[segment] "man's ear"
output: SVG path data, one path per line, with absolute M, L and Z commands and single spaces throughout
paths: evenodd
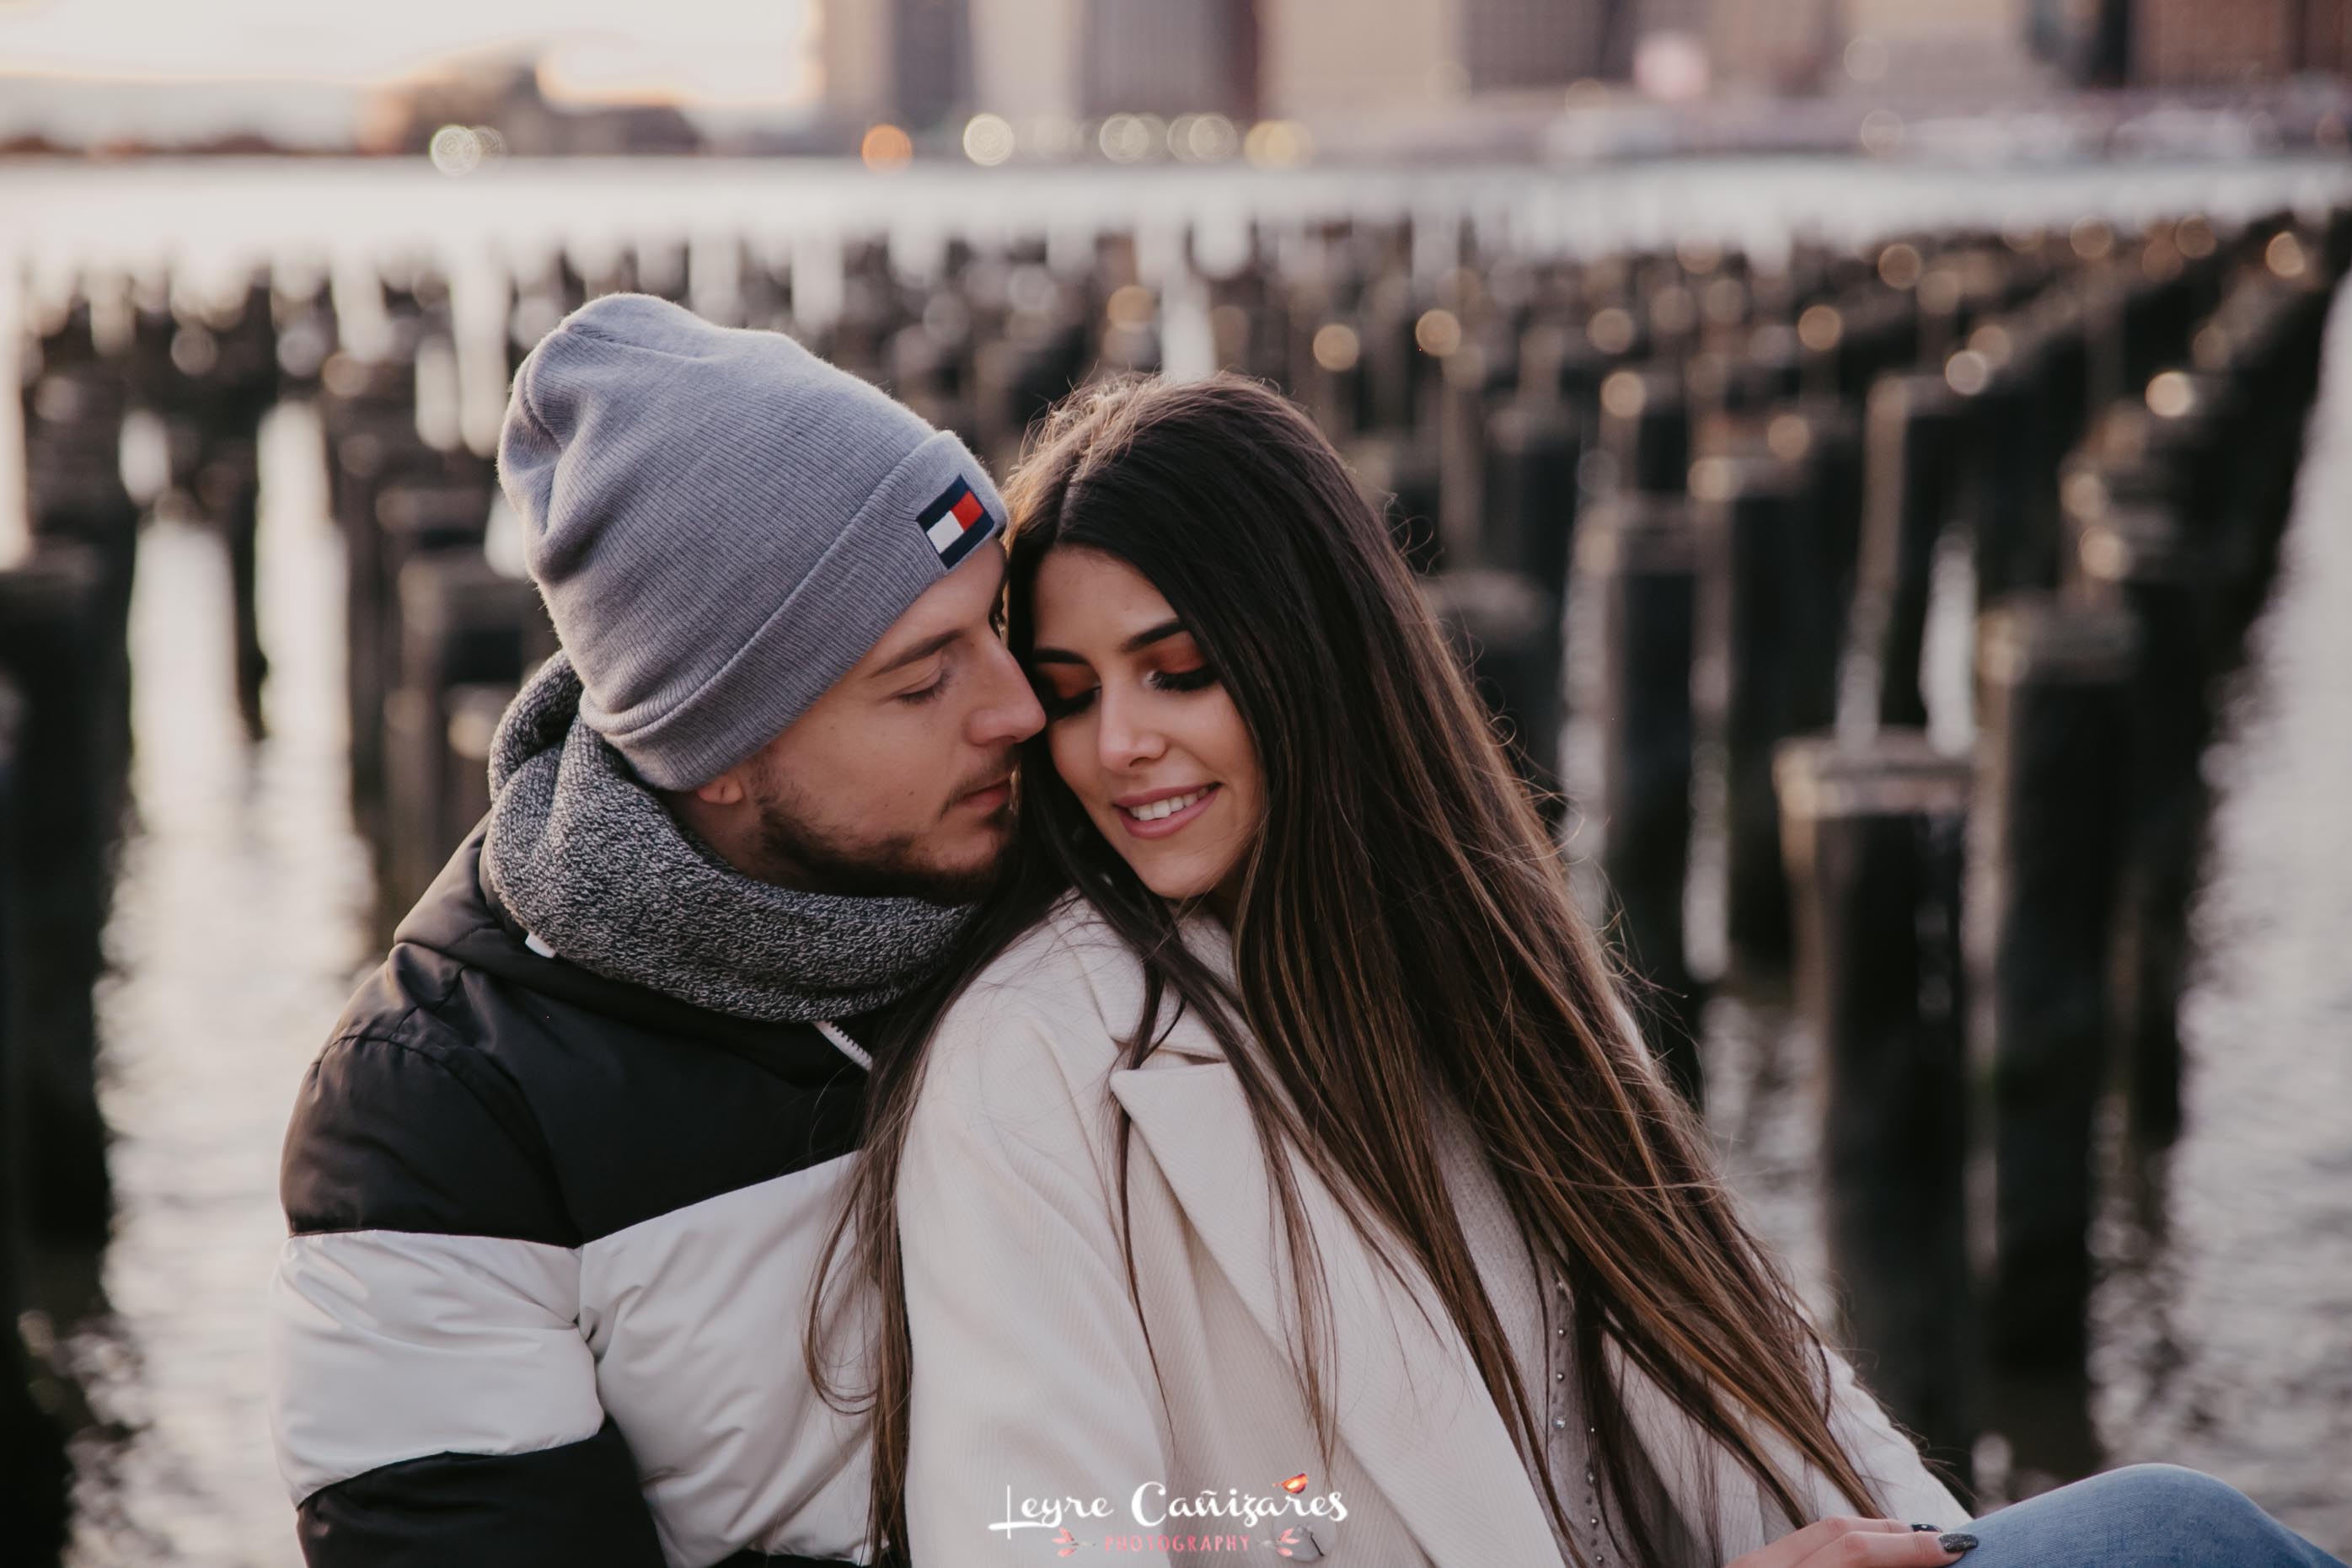
M 712 806 L 730 807 L 740 804 L 749 795 L 745 775 L 751 765 L 747 762 L 736 766 L 687 792 L 694 799 Z

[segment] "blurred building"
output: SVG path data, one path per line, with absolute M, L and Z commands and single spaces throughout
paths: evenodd
M 2131 15 L 2137 0 L 2035 0 L 2029 19 L 2029 37 L 2037 55 L 2058 65 L 2073 81 L 2085 85 L 2110 87 L 2124 85 L 2131 77 L 2130 44 Z
M 1464 0 L 1457 25 L 1461 35 L 1461 60 L 1468 90 L 1478 92 L 1557 86 L 1601 75 L 1612 15 L 1626 10 L 1622 5 L 1563 4 L 1559 0 Z
M 1640 75 L 1644 50 L 1704 44 L 1710 31 L 1711 12 L 1732 8 L 1718 0 L 1613 0 L 1610 3 L 1582 8 L 1598 11 L 1602 51 L 1596 74 L 1611 79 L 1631 79 Z M 1773 12 L 1783 8 L 1779 0 L 1748 0 L 1735 8 L 1748 12 Z
M 2326 72 L 2340 76 L 2352 74 L 2352 0 L 2311 0 L 2307 6 L 2304 42 L 2305 55 L 2299 68 L 2305 71 Z
M 422 153 L 428 148 L 436 131 L 450 124 L 494 129 L 506 152 L 526 157 L 690 153 L 703 150 L 703 137 L 678 107 L 663 104 L 622 104 L 573 107 L 550 101 L 532 65 L 486 60 L 460 63 L 377 94 L 362 114 L 357 138 L 360 151 L 377 153 Z
M 2275 80 L 2305 71 L 2343 72 L 2352 61 L 2352 4 L 2345 0 L 2137 0 L 2129 12 L 2127 50 L 2132 81 L 2149 86 L 2248 85 Z
M 970 110 L 986 110 L 1015 120 L 1098 118 L 1121 111 L 1174 115 L 1212 110 L 1244 119 L 1255 113 L 1258 82 L 1256 6 L 1250 0 L 827 0 L 819 24 L 826 109 L 836 121 L 855 126 L 886 120 L 917 131 L 936 128 Z
M 1714 0 L 1706 16 L 1706 40 L 1716 82 L 1750 86 L 1781 93 L 1805 93 L 1822 85 L 1826 71 L 1839 67 L 1846 40 L 1841 0 Z
M 140 152 L 270 151 L 326 153 L 350 151 L 367 100 L 367 90 L 348 82 L 268 79 L 113 80 L 60 74 L 0 75 L 0 149 L 30 153 L 89 149 L 125 154 Z
M 1252 0 L 1092 0 L 1086 5 L 1080 60 L 1082 112 L 1094 117 L 1120 112 L 1146 112 L 1170 117 L 1188 112 L 1220 112 L 1237 119 L 1255 114 L 1257 80 L 1255 14 Z
M 1265 114 L 1287 118 L 1358 120 L 1377 116 L 1419 117 L 1458 101 L 1467 89 L 1461 26 L 1462 0 L 1259 0 L 1260 98 Z
M 836 126 L 890 120 L 917 132 L 952 127 L 962 114 L 985 109 L 1022 126 L 1080 124 L 1120 112 L 1303 120 L 1331 146 L 1424 147 L 1475 121 L 1500 125 L 1554 108 L 1580 81 L 1622 83 L 1650 98 L 1833 96 L 1959 110 L 2042 99 L 2074 82 L 2162 87 L 2280 79 L 2301 70 L 2343 71 L 2352 61 L 2352 0 L 819 0 L 824 101 Z
M 955 119 L 971 102 L 971 20 L 969 0 L 824 0 L 817 20 L 824 101 L 828 117 L 851 127 L 887 120 L 918 131 L 932 130 Z
M 1081 70 L 1088 0 L 969 0 L 974 107 L 1017 119 L 1049 118 L 1074 121 L 1083 111 Z
M 1260 0 L 1265 112 L 1311 119 L 1360 112 L 1368 105 L 1391 104 L 1404 113 L 1475 98 L 1558 90 L 1587 78 L 1626 83 L 1670 98 L 1720 86 L 1799 94 L 1822 88 L 1895 95 L 2010 98 L 2047 89 L 2057 76 L 2033 47 L 2033 29 L 2052 7 L 2095 8 L 2100 0 Z
M 2033 49 L 2034 0 L 1848 0 L 1843 10 L 1846 38 L 1842 54 L 1843 71 L 1830 71 L 1827 80 L 1864 94 L 1969 99 L 1995 99 L 2042 95 L 2057 85 L 2055 73 Z

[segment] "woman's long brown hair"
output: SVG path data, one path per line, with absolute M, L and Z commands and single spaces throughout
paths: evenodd
M 1227 988 L 1178 938 L 1178 911 L 1140 884 L 1055 775 L 1042 736 L 1027 745 L 1011 867 L 955 960 L 875 1056 L 864 1158 L 818 1277 L 844 1260 L 877 1315 L 866 1387 L 845 1390 L 822 1364 L 818 1312 L 803 1342 L 812 1377 L 837 1406 L 870 1410 L 875 1450 L 869 1561 L 904 1542 L 911 1361 L 895 1207 L 897 1171 L 932 1021 L 980 969 L 1075 887 L 1141 958 L 1148 996 L 1121 1064 L 1143 1061 L 1169 992 L 1205 1021 L 1234 1066 L 1281 1201 L 1301 1322 L 1300 1385 L 1328 1460 L 1334 1425 L 1325 1399 L 1328 1302 L 1284 1147 L 1304 1156 L 1393 1271 L 1386 1235 L 1433 1287 L 1525 1455 L 1542 1451 L 1542 1423 L 1479 1279 L 1443 1180 L 1428 1107 L 1433 1093 L 1465 1111 L 1536 1259 L 1565 1271 L 1591 1442 L 1629 1555 L 1646 1567 L 1666 1562 L 1603 1343 L 1649 1377 L 1799 1525 L 1799 1496 L 1756 1435 L 1775 1433 L 1867 1514 L 1879 1505 L 1830 1427 L 1831 1381 L 1820 1340 L 1781 1275 L 1735 1212 L 1699 1124 L 1632 1031 L 1610 964 L 1572 902 L 1559 852 L 1380 516 L 1309 419 L 1263 384 L 1226 376 L 1183 384 L 1135 377 L 1080 391 L 1056 411 L 1013 478 L 1007 636 L 1025 659 L 1037 566 L 1056 547 L 1102 550 L 1140 571 L 1189 627 L 1254 738 L 1267 802 L 1232 922 L 1234 984 Z M 1122 1232 L 1131 1125 L 1118 1113 Z M 1546 1479 L 1545 1507 L 1572 1543 L 1567 1504 Z M 1713 1521 L 1685 1521 L 1705 1542 Z

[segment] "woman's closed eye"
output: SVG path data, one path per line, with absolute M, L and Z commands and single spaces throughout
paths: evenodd
M 1074 690 L 1062 689 L 1051 674 L 1034 673 L 1032 678 L 1048 723 L 1076 714 L 1090 705 L 1099 689 L 1098 684 Z M 1146 684 L 1158 690 L 1180 694 L 1201 691 L 1216 683 L 1215 674 L 1206 664 L 1179 670 L 1153 670 L 1145 676 Z
M 1090 686 L 1076 692 L 1058 691 L 1051 681 L 1038 679 L 1034 683 L 1042 709 L 1049 724 L 1081 711 L 1091 701 L 1097 688 Z

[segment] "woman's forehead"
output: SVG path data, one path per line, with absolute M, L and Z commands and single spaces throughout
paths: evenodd
M 1048 553 L 1037 572 L 1031 612 L 1038 642 L 1062 642 L 1066 637 L 1118 642 L 1134 632 L 1169 620 L 1173 613 L 1164 595 L 1139 571 L 1124 560 L 1099 550 L 1062 546 Z

